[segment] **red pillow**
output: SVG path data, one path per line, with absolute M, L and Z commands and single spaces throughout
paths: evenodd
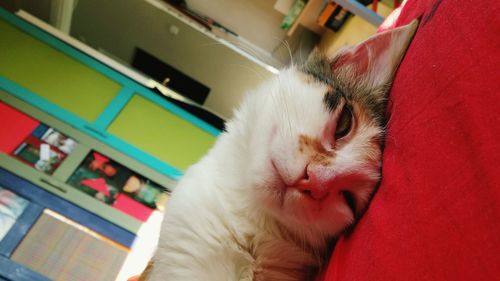
M 384 156 L 382 183 L 368 210 L 351 235 L 342 238 L 338 241 L 325 276 L 325 280 L 496 280 L 500 277 L 500 16 L 500 1 L 408 0 L 391 26 L 401 26 L 416 18 L 421 18 L 419 29 L 398 71 L 390 96 L 390 118 Z

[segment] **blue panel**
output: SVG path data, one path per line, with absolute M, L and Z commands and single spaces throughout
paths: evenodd
M 4 238 L 0 242 L 0 255 L 3 255 L 9 258 L 13 252 L 16 248 L 18 244 L 22 241 L 25 235 L 27 234 L 31 227 L 36 221 L 43 211 L 43 207 L 32 202 L 30 203 Z
M 131 88 L 125 87 L 118 94 L 110 103 L 106 108 L 99 116 L 93 125 L 98 128 L 104 131 L 112 122 L 129 101 L 132 97 L 134 92 Z
M 134 234 L 115 225 L 108 221 L 73 204 L 44 190 L 29 182 L 0 168 L 0 186 L 10 189 L 21 196 L 42 206 L 50 209 L 107 237 L 127 247 L 131 246 L 135 238 Z
M 50 279 L 38 273 L 31 270 L 26 267 L 16 263 L 3 256 L 0 256 L 0 275 L 1 277 L 11 281 L 51 281 Z

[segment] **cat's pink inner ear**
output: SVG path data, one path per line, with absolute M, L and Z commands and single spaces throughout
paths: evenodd
M 347 78 L 361 79 L 369 83 L 373 87 L 389 83 L 392 79 L 394 74 L 412 39 L 419 22 L 416 20 L 407 25 L 379 33 L 374 35 L 363 42 L 351 48 L 342 51 L 332 60 L 330 65 L 334 73 Z

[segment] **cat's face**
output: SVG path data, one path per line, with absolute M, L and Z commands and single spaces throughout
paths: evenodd
M 262 175 L 257 183 L 260 199 L 271 213 L 285 223 L 293 225 L 298 224 L 316 228 L 322 232 L 336 233 L 351 223 L 365 208 L 380 176 L 381 150 L 381 138 L 382 130 L 380 120 L 370 114 L 363 103 L 354 99 L 351 95 L 339 95 L 335 92 L 335 86 L 324 83 L 311 74 L 307 74 L 293 67 L 280 73 L 278 78 L 270 83 L 273 90 L 267 96 L 268 102 L 261 108 L 266 119 L 259 119 L 266 123 L 260 126 L 263 135 L 258 136 L 256 142 L 265 142 L 258 145 L 265 150 L 256 149 L 251 172 Z
M 361 45 L 330 59 L 319 56 L 312 59 L 305 65 L 284 70 L 274 79 L 258 89 L 252 98 L 254 128 L 249 140 L 248 178 L 252 181 L 251 185 L 257 195 L 257 199 L 269 213 L 286 225 L 299 231 L 307 229 L 326 235 L 335 235 L 351 224 L 366 208 L 380 178 L 383 133 L 386 97 L 394 72 L 416 29 L 416 23 L 379 38 L 377 42 L 369 41 L 373 46 Z M 380 48 L 380 43 L 391 44 Z

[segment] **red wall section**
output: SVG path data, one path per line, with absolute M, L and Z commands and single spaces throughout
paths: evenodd
M 5 104 L 0 102 L 0 151 L 9 154 L 41 123 L 38 121 L 24 114 Z

